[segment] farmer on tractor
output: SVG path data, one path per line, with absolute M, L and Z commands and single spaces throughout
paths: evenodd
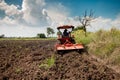
M 64 43 L 67 41 L 74 43 L 75 43 L 75 41 L 71 35 L 71 33 L 74 27 L 72 26 L 63 26 L 65 27 L 61 26 L 57 28 L 58 30 L 58 34 L 57 32 L 58 38 L 58 39 L 62 45 Z M 64 29 L 63 33 L 62 31 L 61 33 L 60 29 Z M 70 31 L 66 30 L 69 29 L 72 28 L 72 30 Z
M 55 46 L 57 52 L 61 51 L 70 50 L 76 50 L 81 51 L 79 50 L 84 49 L 84 46 L 81 44 L 76 43 L 74 39 L 74 36 L 71 36 L 71 34 L 72 30 L 73 32 L 74 26 L 70 25 L 65 25 L 57 27 L 58 31 L 57 36 L 58 34 L 58 39 L 59 41 Z M 59 30 L 62 30 L 63 29 L 64 30 L 63 33 Z M 71 31 L 66 30 L 68 29 L 71 29 Z
M 69 37 L 69 34 L 67 29 L 65 29 L 63 33 L 64 38 L 65 37 Z

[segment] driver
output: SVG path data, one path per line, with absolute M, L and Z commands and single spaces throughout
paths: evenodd
M 68 37 L 69 35 L 68 30 L 66 28 L 63 33 L 63 36 Z

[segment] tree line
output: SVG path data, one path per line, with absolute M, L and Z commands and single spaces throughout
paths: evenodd
M 50 28 L 52 27 L 47 27 L 47 35 L 46 37 L 45 33 L 39 33 L 35 36 L 39 38 L 40 38 L 53 37 L 54 32 L 55 33 L 54 29 Z M 6 35 L 2 34 L 1 33 L 0 38 L 5 38 L 5 36 Z
M 53 28 L 49 27 L 47 27 L 47 37 L 53 37 L 53 34 L 55 34 L 55 32 Z M 46 35 L 43 33 L 38 33 L 37 36 L 39 38 L 46 38 Z
M 0 34 L 0 38 L 4 38 L 5 36 L 3 33 L 1 36 Z

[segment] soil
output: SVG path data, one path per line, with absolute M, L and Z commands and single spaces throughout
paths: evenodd
M 54 40 L 27 40 L 4 40 L 4 41 L 0 41 L 0 80 L 120 80 L 120 73 L 118 73 L 97 61 L 97 59 L 92 58 L 91 55 L 84 53 L 81 54 L 75 51 L 65 52 L 67 53 L 62 55 L 62 56 L 59 54 L 55 54 L 54 50 L 54 46 L 56 43 L 56 41 Z M 39 67 L 39 65 L 43 63 L 45 59 L 46 59 L 50 58 L 54 53 L 55 57 L 55 63 L 51 68 L 47 69 L 46 69 L 43 67 Z

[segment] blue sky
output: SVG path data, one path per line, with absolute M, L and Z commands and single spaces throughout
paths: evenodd
M 5 0 L 5 2 L 9 3 L 7 4 L 13 4 L 22 6 L 21 5 L 23 0 Z
M 70 9 L 71 13 L 71 16 L 80 15 L 86 10 L 90 11 L 88 10 L 93 9 L 95 11 L 95 15 L 97 16 L 101 16 L 105 17 L 109 18 L 107 17 L 111 18 L 115 18 L 116 16 L 120 11 L 120 0 L 45 0 L 51 3 L 60 2 L 65 6 Z
M 120 11 L 120 0 L 44 0 L 50 4 L 56 3 L 60 3 L 66 7 L 68 10 L 69 8 L 70 14 L 70 16 L 77 16 L 82 15 L 85 10 L 89 10 L 88 11 L 92 9 L 94 12 L 95 10 L 95 16 L 102 16 L 106 18 L 112 18 L 112 19 L 116 18 L 116 15 L 118 15 Z M 22 5 L 22 1 L 24 0 L 5 0 L 6 3 L 11 4 L 17 5 L 21 6 Z M 4 11 L 0 11 L 0 14 L 1 16 L 4 15 Z
M 46 33 L 46 28 L 49 27 L 53 28 L 56 32 L 56 27 L 60 25 L 72 25 L 77 26 L 81 25 L 79 21 L 76 21 L 76 17 L 78 16 L 82 16 L 86 9 L 88 12 L 92 9 L 94 11 L 95 11 L 94 15 L 96 18 L 95 20 L 91 22 L 92 28 L 88 26 L 87 29 L 89 31 L 96 31 L 100 29 L 109 29 L 114 26 L 120 29 L 120 0 L 0 0 L 0 34 L 5 34 L 5 36 L 27 36 L 33 37 L 38 33 Z

